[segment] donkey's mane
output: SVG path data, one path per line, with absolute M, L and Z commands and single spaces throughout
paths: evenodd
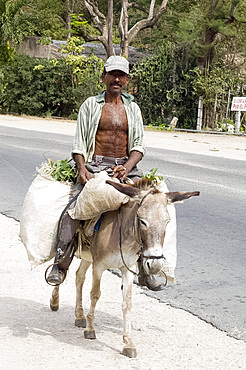
M 146 178 L 142 178 L 142 179 L 135 181 L 133 185 L 132 186 L 139 189 L 144 190 L 149 190 L 153 189 L 154 194 L 155 193 L 157 193 L 160 191 L 156 188 L 156 184 L 155 182 L 151 180 Z

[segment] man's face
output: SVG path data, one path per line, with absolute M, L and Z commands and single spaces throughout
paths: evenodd
M 110 71 L 105 74 L 102 75 L 102 80 L 106 85 L 107 90 L 111 92 L 112 93 L 120 93 L 124 87 L 126 87 L 129 81 L 129 76 L 125 73 L 119 70 L 112 70 L 114 71 Z

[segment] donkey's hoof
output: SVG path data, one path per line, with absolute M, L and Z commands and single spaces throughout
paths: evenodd
M 85 329 L 84 334 L 85 339 L 96 339 L 96 337 L 95 330 L 92 330 L 88 331 L 90 330 L 86 330 Z
M 126 347 L 123 349 L 123 353 L 122 351 L 123 355 L 124 355 L 130 358 L 135 358 L 137 357 L 137 353 L 136 348 L 132 347 Z
M 59 307 L 59 303 L 56 305 L 52 304 L 51 299 L 50 302 L 50 309 L 53 311 L 58 311 Z
M 75 322 L 75 326 L 83 328 L 86 328 L 86 319 L 84 318 L 80 319 L 76 319 Z

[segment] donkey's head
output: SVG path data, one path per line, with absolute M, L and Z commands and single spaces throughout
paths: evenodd
M 140 242 L 142 246 L 143 258 L 143 264 L 147 274 L 156 274 L 163 268 L 165 252 L 163 249 L 166 228 L 170 218 L 168 211 L 168 204 L 182 201 L 191 197 L 199 195 L 199 191 L 191 192 L 174 192 L 164 193 L 159 191 L 150 180 L 141 180 L 132 185 L 128 185 L 115 182 L 108 180 L 107 183 L 115 187 L 119 191 L 131 197 L 138 205 L 136 213 L 136 230 Z

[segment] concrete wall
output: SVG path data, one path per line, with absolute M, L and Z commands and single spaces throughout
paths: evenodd
M 52 40 L 52 43 L 49 45 L 44 45 L 40 43 L 37 43 L 37 41 L 41 40 L 41 37 L 33 37 L 29 36 L 24 38 L 20 46 L 18 46 L 17 51 L 19 53 L 23 53 L 29 55 L 30 57 L 45 58 L 56 58 L 58 59 L 63 57 L 64 55 L 59 52 L 60 47 L 66 43 L 66 41 Z M 98 57 L 105 61 L 107 59 L 107 55 L 105 49 L 101 43 L 86 43 L 83 45 L 85 49 L 82 53 L 88 57 L 93 53 Z M 132 65 L 133 63 L 140 62 L 145 56 L 151 56 L 144 53 L 133 47 L 129 47 L 129 61 Z M 114 45 L 115 50 L 117 55 L 119 54 L 120 50 L 120 45 Z
M 25 54 L 31 56 L 29 57 L 48 58 L 50 54 L 50 46 L 46 45 L 42 45 L 41 43 L 36 42 L 42 39 L 39 37 L 25 37 L 22 42 L 20 46 L 17 47 L 17 52 L 21 54 Z

